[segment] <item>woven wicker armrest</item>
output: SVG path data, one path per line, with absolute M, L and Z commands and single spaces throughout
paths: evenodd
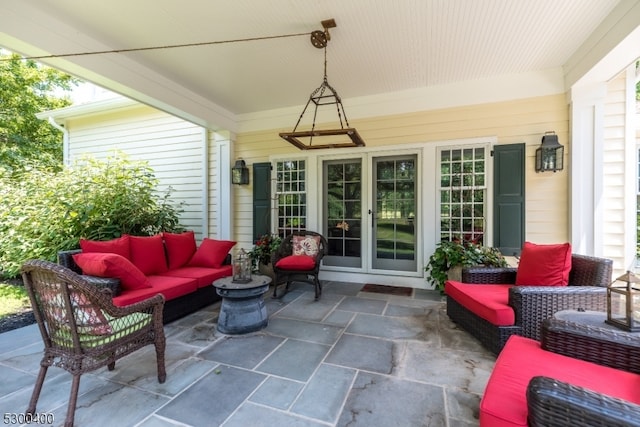
M 599 327 L 552 318 L 544 321 L 542 328 L 542 348 L 546 350 L 610 367 L 635 373 L 640 375 L 640 340 L 637 334 L 631 334 L 621 330 Z
M 103 307 L 104 311 L 114 317 L 123 317 L 136 312 L 149 313 L 153 313 L 155 317 L 159 317 L 160 324 L 162 324 L 162 316 L 165 300 L 164 296 L 161 294 L 157 294 L 152 297 L 146 299 L 126 306 L 115 306 L 110 302 Z
M 489 284 L 514 284 L 516 276 L 516 268 L 507 267 L 507 268 L 484 267 L 480 266 L 474 266 L 472 267 L 466 267 L 462 269 L 462 282 L 466 283 Z
M 546 377 L 535 377 L 530 381 L 527 391 L 528 417 L 529 425 L 533 427 L 556 427 L 593 426 L 624 427 L 634 426 L 640 427 L 640 406 L 623 400 L 603 395 L 553 379 Z

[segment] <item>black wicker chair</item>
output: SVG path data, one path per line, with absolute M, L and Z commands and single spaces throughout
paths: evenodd
M 294 281 L 306 282 L 315 286 L 315 300 L 319 299 L 322 291 L 322 287 L 319 278 L 319 270 L 322 258 L 325 256 L 328 246 L 326 238 L 320 234 L 315 232 L 302 230 L 304 231 L 295 231 L 285 237 L 276 251 L 272 252 L 272 264 L 275 275 L 273 297 L 277 298 L 277 287 L 282 283 L 286 283 L 285 292 L 288 291 L 290 283 Z M 319 241 L 316 255 L 314 257 L 314 264 L 312 268 L 302 270 L 300 269 L 287 269 L 278 266 L 278 262 L 286 257 L 293 255 L 293 240 L 294 236 L 307 236 L 314 237 Z
M 515 315 L 515 324 L 510 326 L 497 326 L 480 317 L 447 295 L 447 314 L 453 321 L 476 338 L 487 348 L 495 354 L 499 353 L 510 336 L 516 334 L 540 340 L 540 328 L 543 321 L 559 311 L 570 309 L 580 309 L 602 311 L 606 310 L 606 288 L 612 281 L 612 260 L 573 254 L 572 259 L 572 268 L 570 272 L 568 286 L 514 286 L 509 291 L 509 305 L 513 308 Z M 462 270 L 462 282 L 477 284 L 515 284 L 517 268 L 468 267 Z
M 44 354 L 40 364 L 40 369 L 27 411 L 28 414 L 35 414 L 37 403 L 49 366 L 56 366 L 67 370 L 73 377 L 65 423 L 66 427 L 73 425 L 80 380 L 82 374 L 104 366 L 113 371 L 117 360 L 147 345 L 155 345 L 159 383 L 163 383 L 166 378 L 164 353 L 166 344 L 162 321 L 164 297 L 159 294 L 146 300 L 123 307 L 117 307 L 112 304 L 111 291 L 93 286 L 79 275 L 65 267 L 46 261 L 32 260 L 26 262 L 22 268 L 22 276 L 44 344 Z
M 530 381 L 527 391 L 528 421 L 531 427 L 564 427 L 583 426 L 622 427 L 633 426 L 640 427 L 640 405 L 613 397 L 607 396 L 551 378 L 535 377 Z M 542 348 L 549 351 L 630 372 L 640 375 L 640 343 L 637 338 L 611 330 L 552 319 L 544 321 L 543 331 Z

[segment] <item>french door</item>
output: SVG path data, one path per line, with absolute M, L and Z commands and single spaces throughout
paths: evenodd
M 323 217 L 324 227 L 329 246 L 328 254 L 323 260 L 324 265 L 331 266 L 415 272 L 417 267 L 416 251 L 417 237 L 415 232 L 417 213 L 416 186 L 417 176 L 416 167 L 417 155 L 406 155 L 334 160 L 323 161 L 323 186 L 324 202 Z M 364 163 L 371 172 L 370 185 L 368 185 Z

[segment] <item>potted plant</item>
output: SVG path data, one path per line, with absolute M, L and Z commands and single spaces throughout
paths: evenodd
M 428 275 L 428 280 L 435 285 L 436 289 L 443 292 L 445 281 L 449 279 L 460 280 L 461 271 L 463 267 L 477 265 L 482 265 L 494 267 L 507 267 L 508 265 L 504 257 L 497 248 L 486 247 L 474 241 L 462 241 L 457 238 L 452 241 L 443 241 L 438 244 L 435 251 L 430 257 L 425 269 Z
M 272 234 L 264 234 L 256 241 L 253 248 L 248 253 L 256 270 L 260 271 L 261 273 L 273 276 L 273 269 L 271 265 L 271 255 L 280 245 L 282 240 L 278 235 Z

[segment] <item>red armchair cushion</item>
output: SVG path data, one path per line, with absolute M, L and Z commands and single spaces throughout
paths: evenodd
M 131 261 L 145 275 L 160 274 L 168 270 L 162 235 L 158 234 L 153 236 L 130 236 Z
M 555 286 L 567 286 L 571 267 L 571 247 L 570 243 L 546 245 L 539 245 L 525 241 L 522 251 L 516 275 L 516 285 Z
M 120 255 L 109 253 L 80 253 L 73 255 L 73 259 L 82 270 L 84 274 L 100 277 L 114 277 L 120 279 L 121 284 L 123 289 L 134 289 L 147 288 L 151 287 L 147 277 L 134 265 L 128 260 Z
M 170 270 L 182 267 L 188 263 L 196 251 L 196 245 L 195 236 L 193 231 L 188 231 L 186 232 L 177 234 L 164 232 L 163 235 L 168 258 L 168 266 Z
M 191 259 L 188 264 L 190 266 L 216 268 L 221 267 L 224 260 L 231 249 L 236 243 L 235 241 L 217 240 L 216 239 L 204 238 L 200 245 Z
M 119 238 L 106 241 L 101 241 L 80 239 L 79 244 L 83 252 L 89 253 L 89 252 L 93 253 L 97 252 L 102 253 L 112 253 L 120 255 L 127 259 L 130 259 L 130 243 L 128 235 L 124 235 Z
M 320 239 L 318 236 L 304 236 L 294 235 L 292 237 L 293 251 L 293 255 L 307 255 L 313 257 L 317 255 L 319 251 Z
M 580 386 L 608 396 L 620 398 L 637 404 L 640 403 L 640 375 L 592 363 L 543 350 L 538 341 L 518 336 L 511 336 L 497 359 L 480 403 L 480 425 L 493 427 L 518 426 L 527 426 L 527 413 L 526 390 L 531 379 L 535 376 L 547 376 L 576 386 Z
M 285 270 L 297 270 L 304 271 L 313 270 L 315 267 L 315 261 L 312 256 L 304 255 L 291 255 L 281 259 L 276 263 L 276 267 Z
M 454 281 L 447 281 L 445 284 L 445 293 L 461 305 L 480 317 L 497 326 L 511 326 L 515 324 L 515 314 L 513 308 L 508 304 L 509 294 L 509 289 L 513 285 L 497 284 L 471 284 Z

